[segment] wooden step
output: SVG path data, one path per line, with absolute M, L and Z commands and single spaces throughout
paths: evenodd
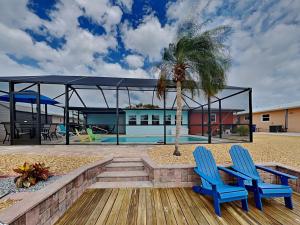
M 142 162 L 142 159 L 140 158 L 135 158 L 137 157 L 133 158 L 118 157 L 114 158 L 113 157 L 113 162 L 117 163 L 130 162 Z
M 87 188 L 92 189 L 97 189 L 114 188 L 148 188 L 153 187 L 153 183 L 149 181 L 121 181 L 117 182 L 97 182 L 93 184 L 89 187 Z
M 96 180 L 102 182 L 108 182 L 127 181 L 147 181 L 149 180 L 149 176 L 147 172 L 145 171 L 107 171 L 98 175 Z
M 144 170 L 144 164 L 141 162 L 113 162 L 105 166 L 107 172 L 108 171 L 137 171 Z

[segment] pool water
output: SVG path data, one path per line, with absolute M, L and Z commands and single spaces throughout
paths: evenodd
M 163 136 L 155 136 L 135 137 L 131 136 L 133 137 L 128 136 L 128 137 L 121 136 L 120 138 L 119 136 L 119 142 L 122 143 L 163 143 L 164 139 Z M 207 139 L 202 137 L 188 136 L 181 136 L 179 140 L 180 143 L 200 142 L 207 142 Z M 103 137 L 100 141 L 103 143 L 115 143 L 117 142 L 117 138 L 115 137 Z M 173 136 L 167 136 L 166 138 L 166 142 L 169 143 L 174 143 L 175 141 L 175 137 Z

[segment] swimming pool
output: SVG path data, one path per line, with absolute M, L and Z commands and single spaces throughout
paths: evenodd
M 146 136 L 142 137 L 126 136 L 120 136 L 119 138 L 119 142 L 122 143 L 163 143 L 164 139 L 163 136 Z M 207 142 L 207 138 L 202 137 L 188 136 L 181 136 L 180 139 L 180 143 L 190 143 Z M 115 143 L 117 142 L 117 138 L 115 137 L 104 137 L 99 141 L 102 143 Z M 167 136 L 166 138 L 166 142 L 169 143 L 174 143 L 175 141 L 175 137 L 173 136 Z

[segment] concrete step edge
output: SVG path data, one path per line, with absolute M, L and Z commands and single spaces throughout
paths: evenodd
M 145 171 L 106 171 L 102 173 L 97 176 L 97 178 L 108 177 L 147 177 L 150 175 Z
M 153 183 L 150 181 L 127 181 L 109 182 L 102 182 L 100 181 L 93 184 L 89 187 L 87 188 L 92 189 L 97 189 L 114 188 L 145 188 L 149 187 L 149 188 L 153 187 Z
M 141 162 L 119 162 L 117 163 L 113 162 L 109 164 L 104 167 L 110 168 L 123 167 L 144 167 L 144 164 Z

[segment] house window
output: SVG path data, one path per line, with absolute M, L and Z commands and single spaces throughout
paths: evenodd
M 211 123 L 215 123 L 216 121 L 216 114 L 211 114 Z
M 129 125 L 136 125 L 137 124 L 136 121 L 136 115 L 129 115 Z
M 249 117 L 250 119 L 249 115 L 245 115 L 244 118 L 245 121 L 249 121 Z
M 141 125 L 148 125 L 148 115 L 141 115 Z
M 171 115 L 166 115 L 165 120 L 166 125 L 171 125 Z
M 160 124 L 159 119 L 159 115 L 152 115 L 152 125 L 159 125 Z
M 263 122 L 267 122 L 270 121 L 270 114 L 263 114 L 261 118 Z

